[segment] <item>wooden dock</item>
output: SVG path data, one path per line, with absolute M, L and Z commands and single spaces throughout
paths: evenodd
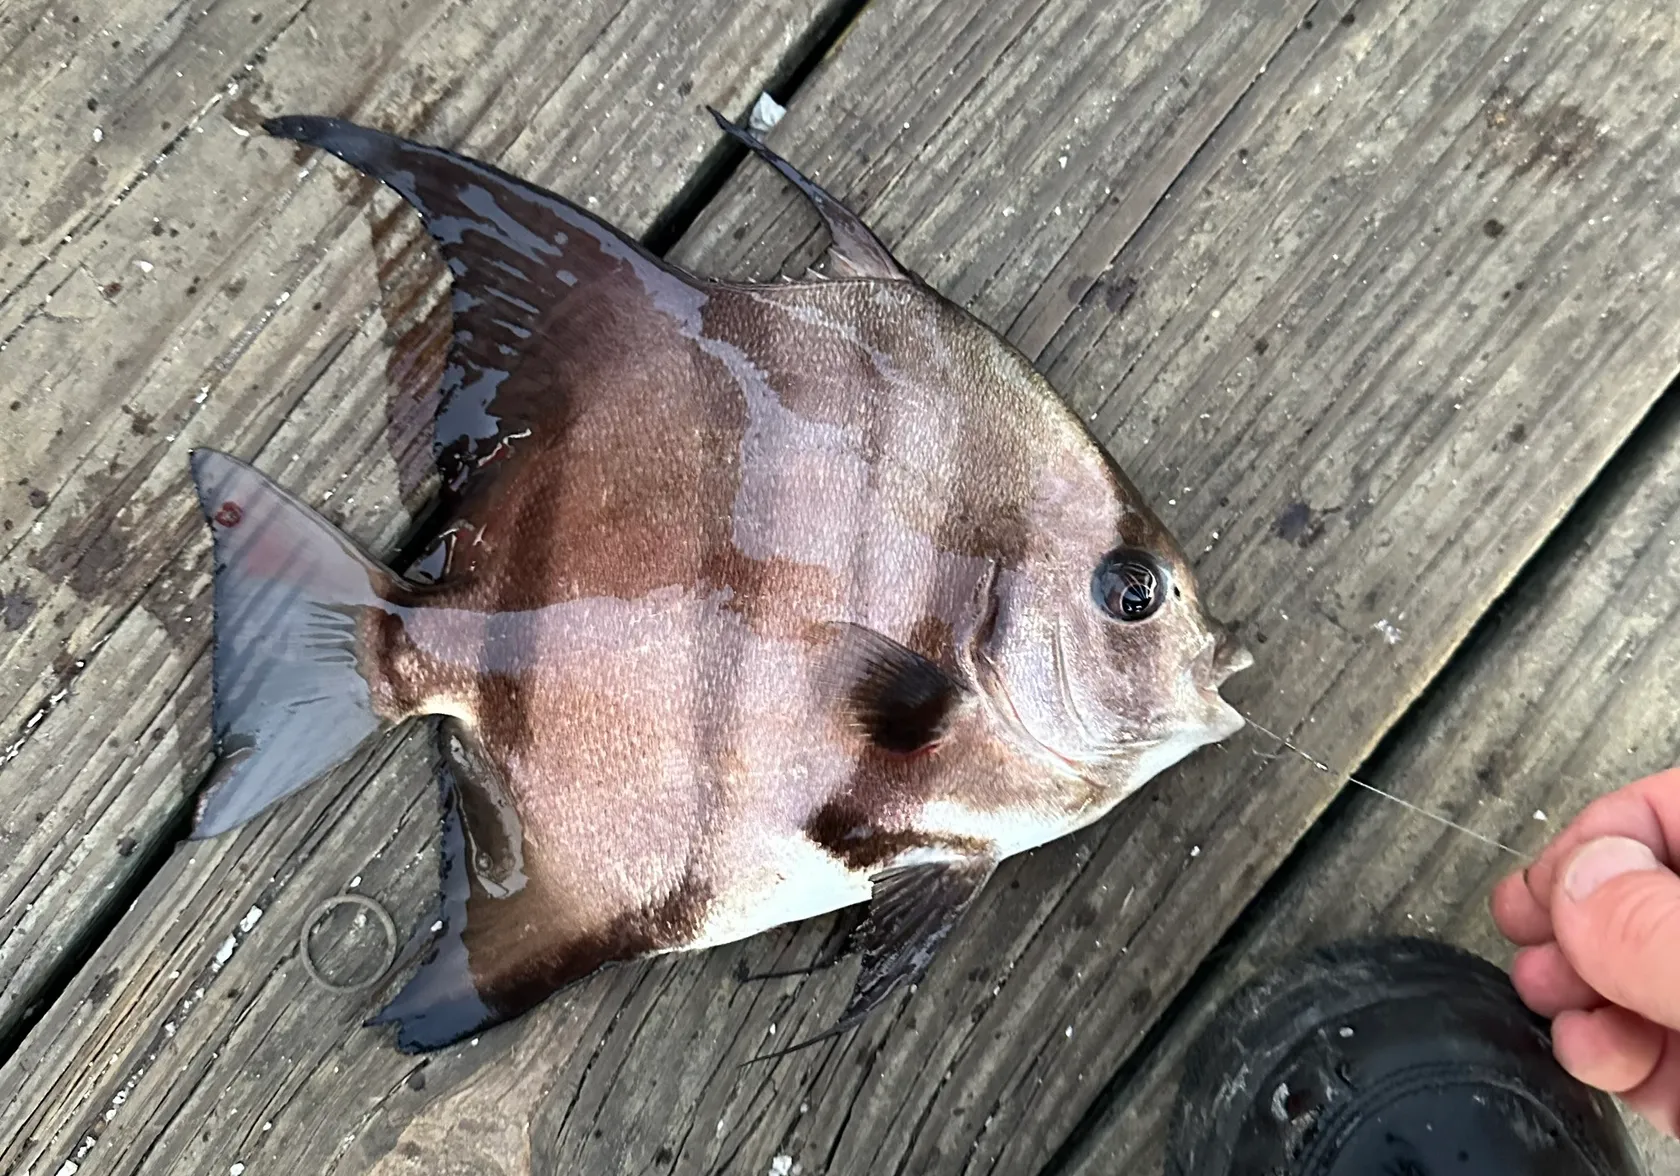
M 1374 931 L 1428 932 L 1505 961 L 1484 895 L 1516 858 L 1346 783 L 1351 772 L 1519 851 L 1534 852 L 1591 797 L 1680 758 L 1680 172 L 1680 11 L 1671 0 L 757 0 L 240 0 L 12 0 L 0 16 L 0 667 L 0 1173 L 568 1173 L 1090 1176 L 1156 1172 L 1178 1058 L 1217 998 L 1293 945 Z M 810 963 L 836 927 L 829 918 L 702 954 L 609 970 L 466 1046 L 415 1059 L 360 1024 L 378 994 L 329 992 L 307 976 L 298 943 L 325 899 L 351 891 L 378 900 L 403 933 L 429 916 L 437 869 L 429 749 L 410 731 L 239 833 L 199 844 L 179 840 L 209 757 L 209 543 L 188 483 L 186 452 L 206 442 L 250 457 L 379 552 L 398 547 L 428 497 L 425 422 L 445 336 L 444 271 L 395 197 L 257 129 L 276 112 L 327 112 L 469 151 L 581 201 L 702 272 L 757 277 L 802 270 L 823 237 L 794 192 L 721 139 L 702 105 L 742 117 L 765 90 L 789 107 L 769 142 L 862 212 L 908 265 L 1019 344 L 1108 444 L 1197 559 L 1204 594 L 1258 655 L 1227 695 L 1331 771 L 1253 728 L 1179 766 L 1094 828 L 1004 864 L 926 979 L 853 1035 L 766 1066 L 738 1064 L 836 1017 L 851 970 L 743 984 L 736 973 Z M 380 928 L 340 911 L 311 940 L 331 975 L 379 965 Z M 1680 1173 L 1680 1145 L 1647 1137 L 1652 1173 Z

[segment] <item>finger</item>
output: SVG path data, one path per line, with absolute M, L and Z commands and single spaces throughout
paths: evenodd
M 1621 1094 L 1622 1099 L 1661 1131 L 1680 1140 L 1680 1033 L 1669 1029 L 1661 1059 L 1652 1073 L 1643 1083 Z
M 1507 939 L 1520 946 L 1536 946 L 1553 940 L 1550 912 L 1531 891 L 1524 873 L 1518 872 L 1507 877 L 1494 887 L 1490 901 L 1491 913 L 1500 931 Z
M 1540 903 L 1548 908 L 1559 872 L 1582 844 L 1605 836 L 1623 836 L 1644 842 L 1661 860 L 1673 865 L 1680 862 L 1680 767 L 1639 780 L 1590 804 L 1542 853 L 1526 872 L 1529 888 Z
M 1570 859 L 1552 896 L 1552 923 L 1561 950 L 1580 978 L 1609 1001 L 1669 1028 L 1680 1028 L 1680 883 L 1680 877 L 1660 864 L 1644 842 L 1621 837 L 1605 837 L 1585 844 Z
M 1603 997 L 1581 978 L 1556 943 L 1522 949 L 1518 952 L 1511 969 L 1512 982 L 1525 1004 L 1538 1015 L 1551 1019 L 1568 1010 L 1586 1010 L 1601 1007 L 1606 1003 Z
M 1667 1031 L 1636 1014 L 1614 1005 L 1594 1010 L 1570 1010 L 1559 1015 L 1552 1024 L 1553 1052 L 1564 1069 L 1584 1084 L 1616 1094 L 1638 1089 L 1654 1078 L 1665 1048 Z

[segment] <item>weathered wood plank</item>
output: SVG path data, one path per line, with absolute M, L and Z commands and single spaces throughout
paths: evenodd
M 1264 60 L 1264 49 L 1251 47 L 1244 53 L 1225 54 L 1219 42 L 1209 42 L 1209 27 L 1221 27 L 1232 45 L 1240 42 L 1245 32 L 1260 28 L 1263 43 L 1274 44 L 1286 36 L 1293 20 L 1245 10 L 1241 21 L 1229 21 L 1227 13 L 1203 9 L 1186 21 L 1164 22 L 1159 37 L 1145 37 L 1124 60 L 1127 92 L 1145 96 L 1126 107 L 1125 119 L 1115 120 L 1110 127 L 1115 139 L 1088 158 L 1088 166 L 1073 173 L 1080 178 L 1080 200 L 1093 202 L 1104 198 L 1099 180 L 1104 169 L 1137 170 L 1146 150 L 1157 150 L 1167 163 L 1157 169 L 1151 181 L 1159 191 L 1217 121 L 1222 106 L 1230 101 Z M 38 1033 L 27 1047 L 33 1063 L 39 1058 L 42 1079 L 27 1091 L 18 1088 L 19 1102 L 31 1108 L 19 1134 L 77 1140 L 100 1123 L 100 1110 L 128 1081 L 128 1075 L 143 1067 L 152 1076 L 137 1084 L 118 1123 L 136 1122 L 132 1136 L 116 1127 L 101 1137 L 105 1141 L 97 1154 L 116 1157 L 116 1163 L 132 1162 L 132 1147 L 149 1148 L 159 1128 L 147 1110 L 149 1105 L 160 1115 L 175 1113 L 190 1104 L 193 1112 L 190 1118 L 215 1119 L 215 1113 L 202 1111 L 204 1098 L 214 1105 L 219 1087 L 207 1082 L 195 1094 L 163 1086 L 157 1097 L 161 1101 L 147 1103 L 147 1092 L 160 1080 L 144 1060 L 152 1051 L 144 1030 L 137 1041 L 130 1033 L 100 1030 L 97 1043 L 77 1034 L 75 1041 L 63 1040 L 63 1047 L 42 1045 L 43 1035 Z M 960 66 L 944 90 L 946 107 L 953 108 L 962 95 L 982 83 L 994 57 L 1020 35 L 1021 29 L 1031 15 L 980 5 L 971 9 L 930 6 L 914 34 L 897 21 L 877 22 L 869 39 L 858 39 L 844 51 L 855 55 L 854 60 L 879 59 L 898 80 L 891 100 L 907 114 L 922 110 L 922 91 L 917 85 L 931 59 L 940 64 L 942 74 Z M 170 1053 L 180 1051 L 189 1031 L 188 1018 L 176 1016 L 181 992 L 145 983 L 144 978 L 172 972 L 194 979 L 204 968 L 165 966 L 162 959 L 196 950 L 166 936 L 176 903 L 165 897 L 172 885 L 161 880 L 149 892 L 146 904 L 156 904 L 158 913 L 123 934 L 123 948 L 103 951 L 84 975 L 88 987 L 71 992 L 63 1008 L 74 1009 L 82 994 L 97 991 L 98 978 L 117 973 L 101 994 L 128 1025 L 151 1025 L 150 1034 L 162 1032 L 161 1025 L 172 1024 L 178 1035 L 169 1039 Z M 265 896 L 264 884 L 253 878 L 244 886 L 231 886 L 218 876 L 214 895 L 200 897 L 196 922 L 224 930 L 234 928 L 251 907 L 263 904 L 270 920 L 294 923 L 321 895 L 319 877 L 316 874 L 299 874 L 308 883 L 292 891 L 296 898 Z M 1029 107 L 1071 139 L 1080 117 L 1090 117 L 1072 98 L 1103 61 L 1111 63 L 1116 48 L 1128 42 L 1126 31 L 1110 20 L 1103 27 L 1108 40 L 1100 41 L 1078 59 L 1082 73 L 1060 76 L 1059 88 L 1040 92 Z M 686 1011 L 679 1002 L 651 1006 L 651 1013 L 675 1041 L 692 1035 L 686 1024 L 705 1024 L 718 1016 L 712 1006 L 740 1001 L 742 1018 L 753 1018 L 754 995 L 738 993 L 732 983 L 715 982 L 727 975 L 728 958 L 706 962 L 719 972 L 712 983 L 694 988 L 699 1007 Z M 285 1130 L 270 1145 L 285 1151 L 321 1157 L 323 1164 L 331 1160 L 331 1152 L 308 1151 L 323 1140 L 338 1138 L 313 1118 L 342 1109 L 335 1099 L 323 1102 L 314 1087 L 300 1107 L 285 1115 Z M 452 1130 L 463 1117 L 473 1122 L 474 1109 L 496 1105 L 500 1096 L 475 1083 L 455 1097 L 436 1099 L 425 1119 L 408 1126 L 410 1132 L 426 1139 Z M 361 822 L 345 818 L 350 825 L 366 829 L 389 829 L 396 821 L 388 807 L 403 803 L 400 797 L 413 797 L 415 786 L 413 769 L 382 776 L 367 795 L 376 797 L 388 786 L 404 789 L 399 795 L 382 794 L 387 810 L 380 818 Z M 657 1158 L 662 1145 L 681 1150 L 682 1138 L 675 1136 L 665 1141 L 646 1132 L 637 1133 L 636 1146 L 625 1151 L 623 1164 L 632 1167 Z M 558 1045 L 537 1051 L 552 1067 L 570 1059 L 572 1086 L 579 1086 L 591 1070 L 591 1054 L 573 1052 Z M 699 1055 L 696 1064 L 678 1070 L 677 1088 L 693 1090 L 697 1096 L 714 1076 L 716 1063 L 710 1056 Z M 121 1072 L 89 1071 L 74 1059 L 82 1046 L 94 1051 L 84 1056 L 106 1058 L 117 1041 L 127 1045 Z M 192 779 L 191 766 L 202 758 L 202 744 L 195 745 L 184 763 L 179 752 L 154 770 L 154 779 L 168 780 Z M 1074 45 L 1082 41 L 1086 15 L 1077 9 L 1057 14 L 1049 32 Z M 1030 51 L 1017 51 L 1012 59 L 1015 72 L 1007 76 L 1010 86 L 1028 92 L 1039 81 Z M 272 970 L 276 960 L 291 958 L 293 938 L 288 933 L 264 941 L 274 954 L 264 957 L 243 951 L 241 958 L 258 961 L 254 968 Z M 635 1107 L 665 1107 L 665 1093 L 647 1086 L 644 1093 L 632 1092 L 620 1104 L 629 1118 L 625 1122 L 636 1123 Z M 1166 84 L 1191 64 L 1220 59 L 1221 68 L 1198 80 L 1196 86 L 1168 88 Z M 196 678 L 185 695 L 200 712 L 181 717 L 181 730 L 203 729 L 201 683 Z M 600 1145 L 588 1132 L 565 1139 L 567 1155 L 593 1156 Z M 25 754 L 39 754 L 42 767 L 61 757 L 46 736 L 25 746 Z M 331 889 L 356 870 L 342 859 L 321 867 Z M 631 985 L 629 990 L 610 989 L 592 997 L 618 1015 L 613 1001 L 624 1002 L 624 991 L 638 992 L 633 978 L 620 982 Z M 415 837 L 415 846 L 424 845 L 430 831 L 430 820 L 421 819 L 417 832 L 403 825 L 403 837 Z M 278 454 L 302 452 L 304 462 L 315 459 L 315 443 L 293 450 L 279 443 L 268 448 Z M 268 861 L 277 855 L 272 842 L 264 841 L 262 850 L 249 850 L 251 858 Z M 302 476 L 310 484 L 310 471 L 299 464 L 281 467 L 287 477 Z M 171 882 L 191 889 L 207 885 L 202 875 Z M 566 1074 L 546 1073 L 539 1084 L 564 1086 Z M 1034 240 L 1044 258 L 1056 253 L 1056 241 Z M 200 1040 L 192 1052 L 200 1058 L 219 1049 Z M 772 194 L 778 211 L 787 209 L 786 193 L 764 188 Z M 447 1071 L 438 1071 L 430 1090 L 446 1089 Z M 430 884 L 423 877 L 411 883 L 415 897 L 423 894 Z M 362 335 L 353 336 L 345 348 L 361 355 Z M 940 129 L 932 114 L 923 132 L 924 138 Z M 241 985 L 245 1000 L 268 998 Z M 91 1091 L 113 1084 L 112 1093 L 102 1099 Z M 392 1082 L 374 1082 L 369 1089 L 387 1090 Z M 353 525 L 368 525 L 359 510 L 352 520 Z M 388 536 L 382 533 L 363 533 L 375 542 Z M 118 962 L 130 953 L 143 963 Z M 295 908 L 288 916 L 279 909 L 290 902 Z M 402 1066 L 403 1060 L 387 1058 L 384 1064 Z M 331 484 L 331 470 L 316 485 Z M 213 953 L 223 940 L 204 945 Z M 200 861 L 209 860 L 195 849 L 191 856 Z M 988 53 L 974 52 L 976 43 L 986 46 Z M 78 730 L 79 724 L 65 724 L 61 729 Z M 1055 175 L 1046 177 L 1053 185 L 1062 181 Z M 176 738 L 172 726 L 164 744 Z M 945 215 L 960 216 L 960 209 L 951 209 Z M 1069 200 L 1070 213 L 1081 205 Z M 55 1073 L 62 1077 L 49 1081 L 45 1075 Z M 1179 134 L 1169 130 L 1175 123 L 1181 128 Z M 834 133 L 843 135 L 848 129 L 840 126 Z M 206 1034 L 221 1031 L 206 1025 Z M 1177 45 L 1178 52 L 1159 52 Z M 534 1040 L 545 1040 L 539 1029 Z M 143 666 L 135 681 L 143 681 Z M 295 839 L 298 827 L 288 827 Z M 132 988 L 125 976 L 135 976 Z M 1170 95 L 1164 103 L 1156 94 Z M 115 795 L 126 795 L 132 785 Z
M 1565 4 L 1362 5 L 1350 21 L 1326 5 L 1291 39 L 1138 229 L 1084 213 L 1047 280 L 993 251 L 978 303 L 1018 338 L 1049 340 L 1038 361 L 1103 434 L 1201 559 L 1211 606 L 1244 620 L 1260 662 L 1227 691 L 1262 721 L 1345 767 L 1364 758 L 1680 367 L 1680 332 L 1665 305 L 1680 277 L 1670 172 L 1680 162 L 1675 60 L 1680 17 L 1658 6 L 1623 4 L 1586 16 Z M 816 1171 L 1033 1171 L 1054 1151 L 1217 937 L 1331 795 L 1333 783 L 1298 761 L 1254 759 L 1252 734 L 1173 773 L 1100 829 L 1010 865 L 898 1019 L 872 1025 L 848 1045 L 777 1065 L 774 1096 L 755 1096 L 752 1074 L 722 1076 L 706 1105 L 727 1105 L 726 1089 L 755 1119 L 731 1146 L 747 1171 L 792 1154 Z M 927 203 L 959 203 L 971 174 L 1005 176 L 1012 206 L 1055 223 L 1054 204 L 1013 203 L 1019 189 L 1060 171 L 1057 136 L 1026 112 L 1020 140 L 952 124 Z M 907 249 L 941 284 L 962 263 L 928 245 L 939 219 L 914 208 Z M 816 978 L 792 989 L 816 1026 L 842 1004 L 849 974 Z M 972 212 L 944 231 L 976 233 Z M 642 1044 L 640 1070 L 663 1056 Z
M 838 6 L 807 0 L 762 7 L 702 6 L 670 19 L 659 4 L 541 6 L 406 0 L 330 8 L 287 23 L 283 5 L 240 15 L 284 27 L 251 70 L 229 65 L 240 87 L 88 230 L 61 247 L 3 310 L 16 319 L 0 371 L 0 469 L 0 732 L 0 1032 L 14 1026 L 78 935 L 170 835 L 201 775 L 207 748 L 207 555 L 186 477 L 186 450 L 200 442 L 264 456 L 265 465 L 348 521 L 361 539 L 385 548 L 408 527 L 392 452 L 427 463 L 417 404 L 436 383 L 439 271 L 395 200 L 337 169 L 318 173 L 290 147 L 250 133 L 264 112 L 321 109 L 466 144 L 595 203 L 634 231 L 645 229 L 689 183 L 718 139 L 699 105 L 743 111 L 766 82 L 785 73 Z M 154 70 L 169 70 L 173 52 L 219 54 L 216 42 L 183 49 L 173 25 Z
M 1302 27 L 1264 5 L 1157 6 L 1134 27 L 1097 6 L 872 8 L 796 102 L 777 145 L 865 207 L 906 259 L 1024 340 L 1049 339 L 1041 356 L 1198 550 L 1211 600 L 1267 639 L 1237 697 L 1342 763 L 1361 757 L 1560 515 L 1674 370 L 1680 338 L 1655 310 L 1673 289 L 1671 85 L 1652 44 L 1673 18 L 1628 4 L 1588 22 L 1560 6 L 1438 2 Z M 131 1071 L 145 1068 L 95 1148 L 126 1170 L 163 1137 L 180 1168 L 245 1154 L 306 1158 L 309 1169 L 580 1170 L 767 1170 L 778 1154 L 810 1171 L 1032 1169 L 1052 1148 L 1330 792 L 1326 781 L 1279 761 L 1257 774 L 1243 746 L 1181 770 L 1101 829 L 1008 866 L 922 990 L 847 1043 L 742 1072 L 733 1063 L 834 1016 L 848 976 L 740 987 L 731 968 L 810 958 L 825 925 L 776 933 L 739 948 L 606 974 L 512 1026 L 427 1064 L 423 1091 L 403 1081 L 410 1064 L 353 1027 L 354 1004 L 297 988 L 296 924 L 399 827 L 390 856 L 416 853 L 430 827 L 386 773 L 352 799 L 327 788 L 225 845 L 195 847 L 192 877 L 175 861 L 25 1044 L 44 1077 L 0 1072 L 0 1095 L 20 1101 L 45 1156 L 99 1122 Z M 769 180 L 747 172 L 682 256 L 761 274 L 808 253 L 810 220 Z M 206 974 L 216 951 L 260 897 L 268 913 L 219 974 Z M 407 914 L 423 877 L 380 874 L 377 893 Z M 272 896 L 232 859 L 298 864 Z M 162 978 L 175 969 L 209 994 L 182 1019 Z M 169 1133 L 171 1116 L 204 1125 L 209 1141 Z M 123 1022 L 156 1036 L 153 1048 L 111 1035 Z M 1370 628 L 1382 619 L 1403 631 L 1393 647 Z M 167 931 L 184 905 L 192 925 Z
M 1680 708 L 1672 670 L 1680 651 L 1680 409 L 1671 393 L 1654 421 L 1607 471 L 1607 482 L 1551 540 L 1494 623 L 1467 645 L 1368 777 L 1373 784 L 1527 853 L 1537 852 L 1592 799 L 1680 759 Z M 1240 937 L 1134 1080 L 1122 1088 L 1068 1168 L 1070 1176 L 1161 1171 L 1161 1150 L 1184 1052 L 1221 1000 L 1281 956 L 1298 947 L 1367 933 L 1424 934 L 1452 941 L 1507 966 L 1513 953 L 1487 914 L 1491 885 L 1520 862 L 1364 791 L 1355 791 L 1328 818 L 1290 868 L 1288 881 L 1263 895 Z M 1680 1145 L 1639 1123 L 1651 1173 L 1680 1172 Z
M 1598 79 L 1624 70 L 1648 86 L 1652 40 L 1613 58 L 1623 30 L 1671 31 L 1671 18 L 1626 10 L 1599 37 L 1554 9 L 1416 6 L 1361 14 L 1318 52 L 1281 56 L 1104 279 L 1044 357 L 1059 383 L 1114 433 L 1117 451 L 1168 506 L 1182 533 L 1213 543 L 1211 591 L 1270 637 L 1257 671 L 1236 687 L 1270 726 L 1282 722 L 1344 762 L 1355 762 L 1574 493 L 1559 484 L 1590 471 L 1674 370 L 1675 335 L 1658 320 L 1614 361 L 1640 368 L 1638 396 L 1601 395 L 1589 350 L 1618 341 L 1636 292 L 1668 200 L 1640 141 L 1655 131 L 1671 160 L 1672 79 L 1642 111 L 1618 94 L 1614 109 L 1628 111 L 1618 193 L 1604 156 L 1553 162 L 1546 154 L 1605 147 L 1582 123 L 1598 107 Z M 878 1167 L 1031 1170 L 1212 940 L 1206 930 L 1259 880 L 1323 793 L 1311 774 L 1281 762 L 1265 775 L 1213 757 L 1163 786 L 1081 847 L 1098 855 L 1069 890 L 1070 863 L 1042 854 L 1014 875 L 1053 915 L 1020 923 L 1022 903 L 999 891 L 978 913 L 988 930 L 966 939 L 907 1009 L 907 1017 L 941 1026 L 884 1046 L 857 1098 L 828 1099 L 830 1121 L 771 1110 L 767 1123 L 840 1171 Z M 840 1072 L 838 1062 L 798 1078 L 784 1098 L 799 1099 Z M 1056 312 L 1044 295 L 1014 323 L 1024 339 Z M 1385 618 L 1405 632 L 1393 648 L 1371 627 Z M 1002 976 L 1017 997 L 981 1006 Z M 843 978 L 805 987 L 832 1002 Z M 755 1162 L 788 1143 L 760 1137 Z M 1624 207 L 1644 223 L 1629 242 Z M 1599 230 L 1598 211 L 1614 212 L 1615 230 Z M 854 1048 L 880 1048 L 885 1028 Z
M 9 5 L 0 16 L 0 94 L 6 95 L 10 127 L 0 147 L 0 173 L 10 177 L 0 197 L 0 308 L 8 309 L 23 283 L 60 253 L 67 238 L 95 229 L 123 193 L 135 186 L 221 102 L 236 100 L 239 86 L 269 46 L 309 7 L 309 0 L 259 4 L 218 2 L 189 5 L 160 0 L 118 0 L 97 5 L 36 0 Z

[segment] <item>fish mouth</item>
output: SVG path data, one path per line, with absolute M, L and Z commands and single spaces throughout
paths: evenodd
M 1198 660 L 1198 678 L 1204 689 L 1214 691 L 1233 675 L 1249 668 L 1254 664 L 1253 654 L 1247 647 L 1237 641 L 1229 629 L 1223 626 L 1218 626 L 1212 629 L 1212 640 Z
M 1216 656 L 1216 666 L 1222 680 L 1250 668 L 1256 663 L 1252 652 L 1245 646 L 1232 642 L 1223 648 L 1221 656 Z
M 1220 692 L 1220 687 L 1233 675 L 1249 668 L 1255 663 L 1250 650 L 1236 640 L 1229 630 L 1221 626 L 1214 631 L 1214 640 L 1198 662 L 1193 673 L 1193 680 L 1204 704 L 1203 726 L 1209 734 L 1209 742 L 1217 742 L 1235 734 L 1246 725 L 1246 719 Z
M 1237 733 L 1246 725 L 1246 719 L 1233 705 L 1220 694 L 1216 686 L 1204 686 L 1199 688 L 1207 707 L 1206 717 L 1201 725 L 1209 735 L 1208 742 L 1219 742 Z

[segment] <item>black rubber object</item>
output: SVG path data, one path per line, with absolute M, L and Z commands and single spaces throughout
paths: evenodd
M 1641 1176 L 1642 1168 L 1611 1098 L 1574 1081 L 1554 1060 L 1547 1024 L 1524 1007 L 1503 972 L 1483 960 L 1438 942 L 1415 939 L 1353 941 L 1296 955 L 1233 996 L 1193 1046 L 1172 1118 L 1166 1170 L 1170 1176 Z

